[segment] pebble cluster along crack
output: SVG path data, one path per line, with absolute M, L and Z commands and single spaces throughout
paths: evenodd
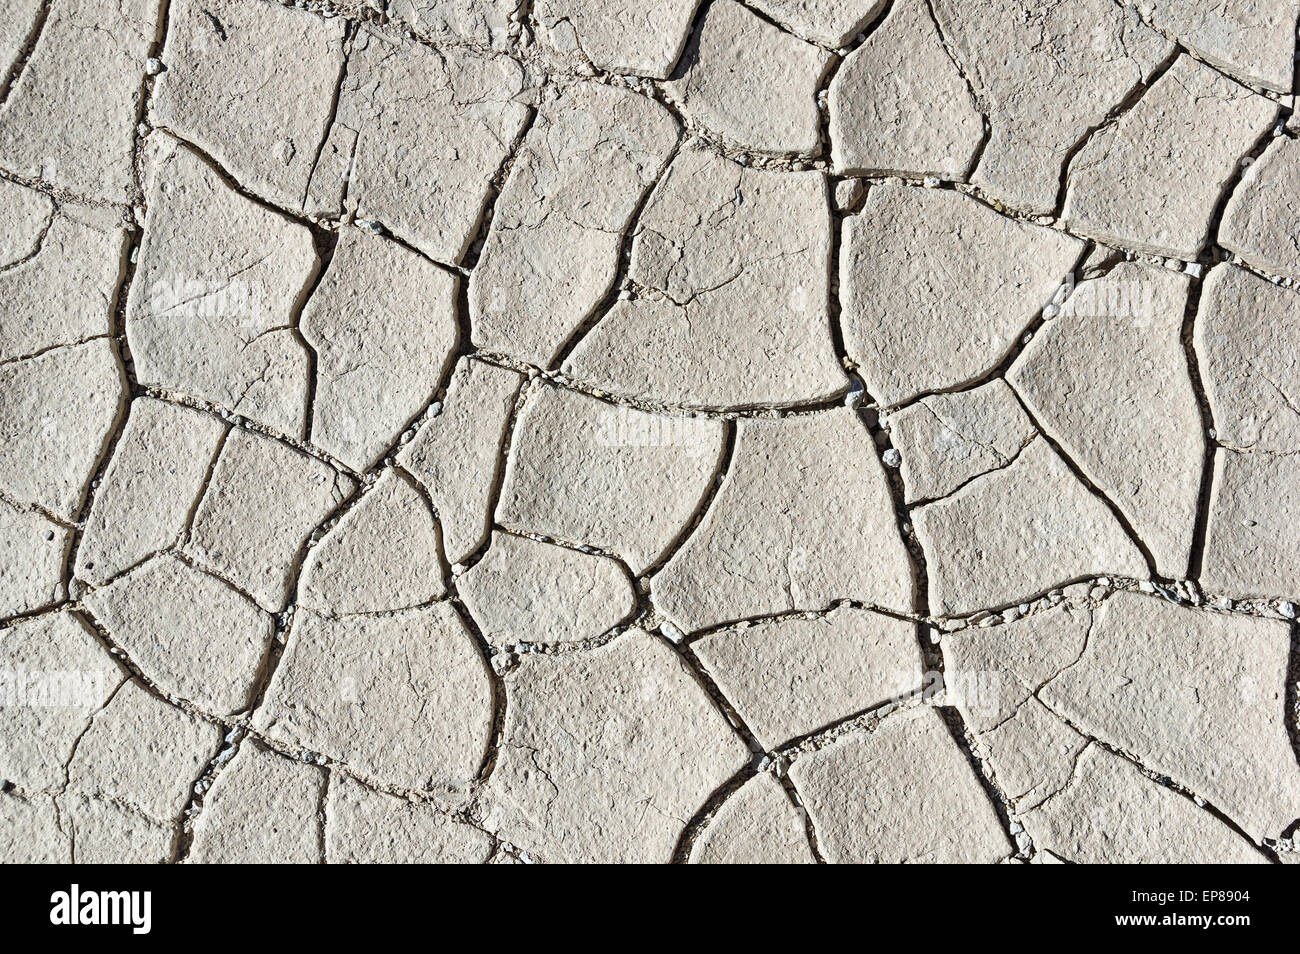
M 1298 0 L 307 0 L 6 0 L 0 39 L 0 849 L 3 860 L 173 862 L 1300 862 L 1300 114 L 1295 113 Z

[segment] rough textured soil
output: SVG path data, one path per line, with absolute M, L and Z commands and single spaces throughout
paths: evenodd
M 1300 862 L 1300 141 L 1295 99 L 1297 0 L 386 0 L 5 0 L 0 44 L 0 860 L 161 862 Z

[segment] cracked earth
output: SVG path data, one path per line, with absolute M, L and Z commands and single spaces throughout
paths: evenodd
M 1295 0 L 388 0 L 6 0 L 0 34 L 0 555 L 0 859 L 55 862 L 1300 862 L 1300 165 Z

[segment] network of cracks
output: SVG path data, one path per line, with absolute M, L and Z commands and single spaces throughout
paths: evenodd
M 0 301 L 0 858 L 13 861 L 272 862 L 1288 862 L 1300 859 L 1300 119 L 1294 116 L 1297 2 L 1202 5 L 1189 0 L 849 0 L 310 0 L 21 0 L 0 31 Z

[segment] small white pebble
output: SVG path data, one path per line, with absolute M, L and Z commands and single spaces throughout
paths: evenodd
M 898 450 L 893 448 L 887 448 L 882 456 L 883 461 L 887 467 L 898 468 L 901 464 L 901 456 Z
M 146 60 L 145 69 L 147 74 L 153 76 L 159 74 L 163 69 L 163 64 L 159 59 L 151 57 Z
M 1296 619 L 1296 610 L 1294 604 L 1288 601 L 1279 601 L 1276 605 L 1277 610 L 1282 617 L 1289 619 Z
M 844 398 L 844 404 L 848 407 L 855 408 L 860 405 L 864 394 L 864 389 L 861 383 L 853 378 L 849 389 Z
M 664 621 L 659 628 L 661 634 L 675 644 L 681 644 L 686 637 L 676 625 L 669 621 Z

